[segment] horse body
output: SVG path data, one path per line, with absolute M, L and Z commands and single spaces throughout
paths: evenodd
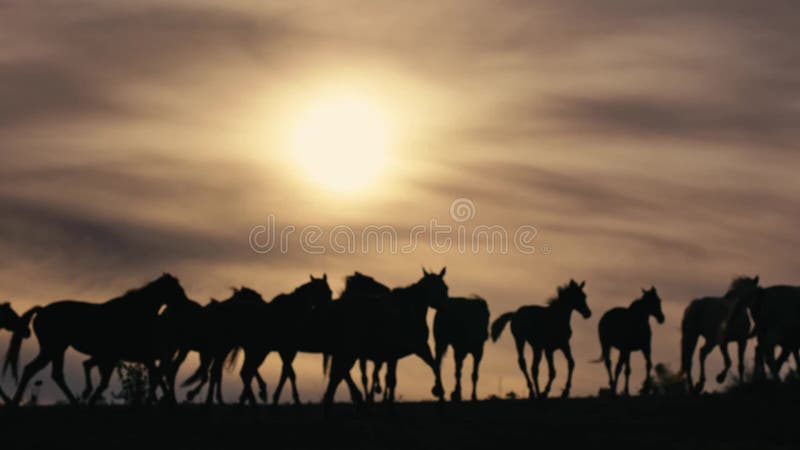
M 750 333 L 750 321 L 743 308 L 737 308 L 737 304 L 747 304 L 757 293 L 759 276 L 752 278 L 740 277 L 733 280 L 726 294 L 722 297 L 706 297 L 694 300 L 686 308 L 681 325 L 682 334 L 681 343 L 681 373 L 686 374 L 689 390 L 702 391 L 705 383 L 705 358 L 715 347 L 719 347 L 724 359 L 724 368 L 716 377 L 717 383 L 723 383 L 732 364 L 728 349 L 729 342 L 736 342 L 738 346 L 738 369 L 740 381 L 744 375 L 744 355 Z M 693 354 L 700 335 L 706 341 L 699 351 L 700 374 L 697 384 L 693 385 L 691 370 Z
M 763 375 L 763 364 L 765 363 L 774 377 L 779 378 L 780 369 L 790 354 L 794 355 L 796 364 L 800 367 L 800 356 L 797 351 L 800 347 L 800 287 L 781 285 L 761 289 L 755 300 L 750 303 L 750 310 L 755 322 L 754 334 L 758 340 L 756 356 L 756 372 L 759 376 Z M 776 360 L 773 349 L 778 346 L 782 347 L 782 354 Z
M 569 342 L 572 333 L 570 323 L 572 311 L 576 310 L 585 318 L 589 318 L 592 314 L 586 303 L 586 296 L 583 290 L 586 281 L 579 284 L 572 279 L 568 284 L 559 288 L 557 297 L 549 301 L 548 306 L 531 305 L 521 307 L 517 311 L 504 314 L 493 322 L 491 332 L 493 341 L 497 340 L 508 322 L 511 322 L 511 329 L 515 342 L 518 355 L 518 364 L 525 377 L 531 399 L 538 396 L 547 397 L 556 374 L 553 362 L 553 354 L 555 350 L 561 350 L 567 360 L 568 366 L 568 378 L 562 396 L 566 397 L 569 395 L 574 367 L 574 363 Z M 548 362 L 549 377 L 545 390 L 539 391 L 538 372 L 543 352 Z M 524 349 L 526 342 L 533 348 L 534 356 L 530 377 L 524 355 Z
M 325 330 L 326 352 L 332 356 L 329 381 L 322 403 L 326 409 L 331 405 L 338 384 L 348 376 L 350 369 L 357 359 L 365 358 L 381 363 L 388 362 L 386 388 L 392 392 L 396 386 L 396 364 L 399 359 L 412 354 L 419 356 L 432 370 L 435 376 L 434 395 L 442 400 L 441 378 L 428 344 L 429 331 L 426 320 L 428 306 L 438 308 L 447 298 L 448 288 L 443 279 L 446 269 L 437 274 L 424 271 L 423 277 L 416 283 L 408 287 L 392 289 L 387 297 L 360 307 L 349 305 L 345 302 L 333 302 L 330 306 L 347 310 L 353 314 L 334 314 L 325 319 Z
M 653 315 L 659 323 L 664 323 L 664 316 L 661 307 L 661 300 L 652 286 L 650 290 L 642 290 L 643 295 L 626 308 L 619 307 L 613 308 L 605 313 L 598 324 L 598 332 L 602 350 L 601 359 L 604 363 L 608 373 L 610 389 L 615 393 L 621 370 L 625 365 L 625 381 L 624 390 L 625 394 L 629 395 L 630 353 L 634 351 L 642 351 L 646 364 L 646 377 L 645 386 L 650 387 L 652 366 L 651 355 L 651 338 L 652 334 L 648 318 Z M 610 352 L 610 348 L 617 348 L 620 353 L 615 371 L 612 375 Z
M 483 355 L 484 342 L 488 339 L 489 311 L 486 301 L 481 298 L 449 298 L 437 311 L 434 319 L 433 328 L 435 343 L 435 359 L 437 367 L 441 367 L 442 360 L 449 346 L 453 346 L 455 365 L 455 388 L 451 395 L 452 400 L 457 401 L 461 399 L 461 374 L 464 358 L 469 354 L 473 356 L 472 385 L 471 400 L 477 401 L 477 387 L 479 366 Z
M 118 361 L 128 359 L 133 360 L 146 359 L 152 346 L 153 326 L 161 307 L 187 298 L 177 279 L 168 274 L 163 276 L 141 288 L 128 292 L 124 295 L 100 304 L 68 300 L 55 302 L 47 306 L 34 308 L 26 314 L 28 322 L 35 314 L 33 328 L 39 342 L 39 354 L 25 368 L 12 403 L 18 404 L 30 379 L 48 364 L 52 364 L 52 377 L 71 403 L 78 403 L 66 383 L 63 376 L 64 353 L 69 346 L 94 358 L 101 370 L 101 382 L 90 399 L 90 403 L 96 402 L 107 387 L 114 368 Z M 6 361 L 5 368 L 11 367 L 15 377 L 17 362 L 23 334 L 15 333 Z M 149 359 L 151 375 L 155 375 L 154 362 Z

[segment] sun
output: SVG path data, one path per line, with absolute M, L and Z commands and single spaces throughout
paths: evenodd
M 292 151 L 297 162 L 312 180 L 328 189 L 341 192 L 362 190 L 380 174 L 386 164 L 390 143 L 388 120 L 383 112 L 373 102 L 355 95 L 340 95 L 327 98 L 316 99 L 299 117 L 292 131 L 290 143 Z

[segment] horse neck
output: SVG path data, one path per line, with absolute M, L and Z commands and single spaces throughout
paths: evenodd
M 563 323 L 569 323 L 572 315 L 573 308 L 562 301 L 557 300 L 548 306 L 548 308 L 553 316 L 558 322 Z
M 649 313 L 646 309 L 646 305 L 644 303 L 642 299 L 638 299 L 629 304 L 628 310 L 632 313 L 638 318 L 642 319 L 647 320 Z
M 415 284 L 407 287 L 393 289 L 390 296 L 393 304 L 402 308 L 407 308 L 410 313 L 420 314 L 424 317 L 427 312 L 428 305 L 422 300 L 424 294 L 419 286 Z

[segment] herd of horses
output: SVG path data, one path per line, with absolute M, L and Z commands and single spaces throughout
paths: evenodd
M 19 405 L 31 379 L 49 364 L 52 378 L 70 403 L 98 403 L 107 387 L 115 369 L 121 362 L 142 363 L 149 375 L 148 400 L 170 402 L 176 402 L 176 375 L 190 351 L 199 353 L 199 366 L 182 386 L 193 386 L 186 395 L 190 401 L 207 386 L 206 403 L 223 403 L 221 385 L 224 368 L 234 364 L 240 351 L 245 356 L 239 373 L 243 387 L 238 402 L 257 404 L 252 382 L 256 380 L 259 400 L 267 402 L 267 387 L 258 370 L 269 353 L 277 352 L 283 367 L 271 401 L 277 404 L 288 379 L 295 404 L 300 402 L 293 362 L 299 352 L 323 354 L 323 371 L 329 378 L 322 405 L 329 408 L 340 383 L 344 381 L 354 402 L 373 401 L 381 393 L 385 402 L 395 401 L 397 361 L 412 354 L 422 359 L 434 374 L 433 396 L 443 401 L 445 395 L 440 373 L 441 362 L 449 347 L 453 347 L 456 377 L 451 399 L 457 401 L 462 399 L 461 372 L 466 355 L 473 355 L 471 400 L 477 400 L 476 387 L 484 346 L 490 335 L 496 342 L 509 322 L 516 347 L 519 367 L 525 376 L 530 398 L 548 397 L 556 374 L 552 357 L 558 349 L 567 360 L 568 374 L 562 396 L 569 396 L 575 364 L 570 347 L 572 311 L 588 319 L 591 315 L 584 289 L 585 283 L 572 280 L 557 289 L 557 294 L 545 306 L 531 305 L 500 315 L 490 326 L 488 302 L 478 297 L 462 298 L 449 297 L 444 268 L 438 273 L 423 269 L 423 276 L 410 286 L 391 289 L 359 271 L 347 277 L 344 291 L 335 301 L 326 276 L 311 278 L 293 291 L 265 301 L 258 292 L 246 287 L 233 289 L 230 298 L 202 305 L 188 298 L 178 279 L 166 273 L 152 282 L 103 303 L 65 300 L 31 308 L 20 317 L 8 303 L 0 304 L 0 327 L 13 332 L 2 371 L 10 371 L 17 382 L 16 392 L 9 398 L 0 388 L 0 397 L 8 405 Z M 755 375 L 765 377 L 766 369 L 778 379 L 781 367 L 792 354 L 800 367 L 800 287 L 787 286 L 759 287 L 759 277 L 736 277 L 723 297 L 704 297 L 690 302 L 682 319 L 681 370 L 690 391 L 700 392 L 705 384 L 705 357 L 718 346 L 726 364 L 716 380 L 722 384 L 732 364 L 728 351 L 728 343 L 737 342 L 739 379 L 744 377 L 744 354 L 749 338 L 756 337 Z M 624 393 L 629 395 L 630 353 L 641 350 L 646 363 L 645 387 L 651 383 L 651 332 L 649 317 L 663 324 L 665 319 L 656 287 L 650 287 L 627 307 L 612 308 L 602 316 L 598 328 L 602 361 L 607 369 L 610 389 L 615 393 L 623 367 L 625 376 Z M 83 362 L 86 386 L 79 399 L 70 389 L 64 379 L 64 356 L 69 346 L 90 357 Z M 31 321 L 40 351 L 24 368 L 18 379 L 18 362 L 23 341 L 30 336 Z M 691 377 L 693 356 L 700 336 L 705 340 L 699 351 L 700 372 L 697 384 Z M 435 352 L 428 347 L 429 330 L 426 318 L 429 308 L 436 310 L 433 326 Z M 548 381 L 542 390 L 539 384 L 539 367 L 543 354 L 548 364 Z M 360 389 L 349 373 L 357 361 L 361 372 Z M 526 342 L 533 348 L 533 361 L 529 372 L 525 357 Z M 618 362 L 612 371 L 611 348 L 619 350 Z M 100 371 L 100 383 L 95 387 L 92 382 L 92 370 Z M 383 387 L 379 374 L 386 367 Z M 367 366 L 371 361 L 374 366 L 370 377 Z

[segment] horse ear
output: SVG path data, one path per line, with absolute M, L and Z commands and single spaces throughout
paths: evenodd
M 443 277 L 445 275 L 446 271 L 446 267 L 443 267 L 439 274 L 440 277 Z
M 582 288 L 585 286 L 586 282 L 584 279 L 580 284 L 579 287 Z
M 425 276 L 429 275 L 429 274 L 425 268 L 424 267 L 423 265 L 422 269 L 423 273 Z
M 754 279 L 755 284 L 757 285 L 759 282 L 760 275 L 756 275 Z
M 323 281 L 327 281 L 327 273 L 324 273 L 322 279 Z
M 309 274 L 310 280 L 310 281 L 314 281 L 314 279 L 313 274 Z
M 647 290 L 643 288 L 641 288 L 642 293 L 645 294 L 647 293 Z

